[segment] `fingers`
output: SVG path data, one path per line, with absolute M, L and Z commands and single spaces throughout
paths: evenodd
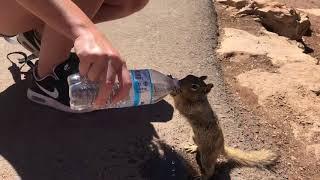
M 104 107 L 102 106 L 106 105 L 107 101 L 109 96 L 108 97 L 107 87 L 105 81 L 106 83 L 106 70 L 105 70 L 102 75 L 101 77 L 100 75 L 100 81 L 98 94 L 94 103 L 94 104 L 97 108 Z
M 105 106 L 112 92 L 112 89 L 114 85 L 116 77 L 118 77 L 119 83 L 119 88 L 116 94 L 112 98 L 112 104 L 116 103 L 128 96 L 131 86 L 132 87 L 130 74 L 125 64 L 120 60 L 116 60 L 115 63 L 110 59 L 106 61 L 97 61 L 91 64 L 87 63 L 86 61 L 80 64 L 81 75 L 86 75 L 90 81 L 96 82 L 100 82 L 99 89 L 94 105 L 98 108 Z
M 101 107 L 107 103 L 107 101 L 111 94 L 113 86 L 115 82 L 116 74 L 115 68 L 112 64 L 112 62 L 110 59 L 108 62 L 107 60 L 105 71 L 101 74 L 100 74 L 96 77 L 102 77 L 100 80 L 100 87 L 98 95 L 96 99 L 95 104 L 96 106 Z
M 102 77 L 103 75 L 105 79 L 106 74 L 105 76 L 105 71 L 107 68 L 107 64 L 104 60 L 102 61 L 93 63 L 90 67 L 89 72 L 88 70 L 87 76 L 90 81 L 96 82 L 100 82 L 102 79 L 103 81 Z
M 119 89 L 117 94 L 113 97 L 112 102 L 112 103 L 116 103 L 123 99 L 129 95 L 130 89 L 132 86 L 132 84 L 130 74 L 128 70 L 127 69 L 126 65 L 124 64 L 120 70 L 118 72 L 118 77 L 120 85 L 120 89 Z
M 89 62 L 85 61 L 81 61 L 79 65 L 79 72 L 81 76 L 87 76 L 87 74 L 89 71 L 91 64 Z
M 106 82 L 107 86 L 111 86 L 111 88 L 113 84 L 114 84 L 116 76 L 117 75 L 116 72 L 118 68 L 114 65 L 112 60 L 109 60 L 108 63 L 108 65 L 106 77 Z
M 112 46 L 108 40 L 103 36 L 101 34 L 94 31 L 92 34 L 86 35 L 82 35 L 77 38 L 74 43 L 74 48 L 80 60 L 79 70 L 81 75 L 87 77 L 91 81 L 100 83 L 98 93 L 94 105 L 100 107 L 106 105 L 107 101 L 110 96 L 116 77 L 119 79 L 120 87 L 118 91 L 113 100 L 113 103 L 117 102 L 127 96 L 129 92 L 131 85 L 131 80 L 130 75 L 124 62 L 121 58 L 119 53 Z

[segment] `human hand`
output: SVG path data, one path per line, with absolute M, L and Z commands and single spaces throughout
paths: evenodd
M 98 108 L 103 106 L 106 104 L 107 100 L 111 93 L 116 77 L 119 82 L 120 88 L 117 93 L 112 99 L 112 103 L 115 103 L 119 101 L 128 96 L 131 86 L 131 80 L 130 75 L 125 62 L 120 56 L 117 50 L 113 48 L 110 42 L 99 32 L 90 32 L 82 35 L 75 39 L 74 45 L 75 51 L 78 56 L 80 60 L 79 70 L 81 75 L 87 77 L 90 81 L 99 82 L 100 86 L 98 94 L 94 104 Z

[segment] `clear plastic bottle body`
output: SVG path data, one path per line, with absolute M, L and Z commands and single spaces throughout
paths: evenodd
M 156 103 L 162 99 L 172 91 L 178 88 L 178 80 L 169 77 L 157 71 L 148 69 L 142 70 L 131 70 L 130 73 L 132 82 L 132 86 L 129 93 L 129 96 L 121 101 L 115 104 L 111 104 L 111 97 L 116 94 L 119 87 L 117 82 L 113 88 L 111 96 L 109 97 L 105 107 L 100 108 L 102 109 L 113 108 L 118 108 L 136 106 Z M 70 103 L 71 109 L 78 111 L 91 111 L 97 109 L 92 105 L 97 95 L 99 89 L 99 85 L 97 83 L 91 82 L 77 74 L 74 74 L 68 77 L 69 91 Z

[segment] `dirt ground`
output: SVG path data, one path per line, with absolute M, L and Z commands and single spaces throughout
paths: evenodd
M 198 170 L 193 155 L 185 153 L 183 148 L 190 138 L 190 128 L 185 120 L 174 109 L 170 97 L 152 106 L 115 110 L 108 110 L 79 115 L 65 113 L 32 103 L 25 97 L 29 82 L 6 58 L 7 53 L 23 50 L 19 45 L 11 45 L 0 39 L 0 164 L 0 180 L 58 180 L 62 179 L 75 180 L 131 180 L 150 179 L 154 180 L 187 179 Z M 216 60 L 213 50 L 216 40 L 216 23 L 211 1 L 203 0 L 199 1 L 187 0 L 182 3 L 178 0 L 163 0 L 161 1 L 151 1 L 142 11 L 123 19 L 98 25 L 99 29 L 108 37 L 119 50 L 126 60 L 130 69 L 151 68 L 181 78 L 188 74 L 203 75 L 208 75 L 208 81 L 213 82 L 215 87 L 211 96 L 215 101 L 215 106 L 219 109 L 219 114 L 228 109 L 225 104 L 222 79 L 214 64 Z M 223 177 L 231 176 L 228 169 Z
M 305 43 L 309 46 L 308 53 L 310 56 L 303 54 L 303 50 L 299 50 L 298 45 L 294 42 L 278 36 L 274 34 L 268 34 L 263 27 L 250 16 L 238 18 L 230 15 L 236 11 L 216 3 L 215 4 L 218 16 L 218 21 L 220 33 L 218 52 L 220 61 L 222 65 L 223 73 L 231 94 L 234 98 L 234 102 L 238 105 L 238 109 L 246 109 L 240 114 L 245 114 L 249 118 L 243 121 L 240 119 L 242 126 L 241 126 L 248 135 L 255 133 L 255 138 L 259 141 L 270 143 L 276 146 L 277 151 L 281 156 L 277 165 L 273 167 L 274 172 L 279 175 L 279 179 L 320 179 L 320 144 L 320 121 L 318 112 L 319 106 L 319 95 L 316 93 L 320 85 L 320 81 L 316 74 L 320 69 L 316 63 L 319 58 L 320 48 L 319 40 L 320 26 L 320 20 L 319 16 L 309 14 L 312 26 L 312 35 L 309 37 L 304 37 Z M 305 9 L 320 8 L 320 1 L 282 0 L 287 6 L 301 9 Z M 228 49 L 231 43 L 238 44 L 238 48 L 234 45 L 235 49 Z M 274 49 L 268 46 L 274 46 Z

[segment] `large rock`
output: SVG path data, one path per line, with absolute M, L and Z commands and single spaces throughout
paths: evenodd
M 268 30 L 276 33 L 282 36 L 285 36 L 289 38 L 294 40 L 298 40 L 302 38 L 310 28 L 311 24 L 309 19 L 307 15 L 303 13 L 297 12 L 295 9 L 289 8 L 284 7 L 286 6 L 278 7 L 267 6 L 263 8 L 259 8 L 254 11 L 254 14 L 258 16 L 259 17 L 261 22 Z
M 294 40 L 300 40 L 307 32 L 310 28 L 311 24 L 309 19 L 307 15 L 292 8 L 288 8 L 283 4 L 269 0 L 218 0 L 216 1 L 239 9 L 238 15 L 253 15 L 258 17 L 262 25 L 264 25 L 268 30 L 276 33 L 282 36 L 284 36 Z

